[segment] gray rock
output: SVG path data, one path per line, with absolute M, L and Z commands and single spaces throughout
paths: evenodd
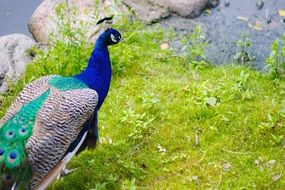
M 210 7 L 214 7 L 218 5 L 219 1 L 220 0 L 154 0 L 153 2 L 162 6 L 166 6 L 170 11 L 180 16 L 188 18 L 194 18 L 198 16 L 203 12 L 205 8 Z
M 170 14 L 167 8 L 166 7 L 155 4 L 154 3 L 153 1 L 147 1 L 149 0 L 144 1 L 138 0 L 123 0 L 124 4 L 125 4 L 134 11 L 135 15 L 141 20 L 147 23 L 153 23 L 159 21 L 160 19 L 168 17 Z
M 34 40 L 27 36 L 22 34 L 10 34 L 12 35 L 8 35 L 0 37 L 0 94 L 5 92 L 7 89 L 7 81 L 15 82 L 17 78 L 21 76 L 21 75 L 25 70 L 27 64 L 31 61 L 31 57 L 29 57 L 27 50 L 36 44 Z
M 258 0 L 256 1 L 256 5 L 259 11 L 260 10 L 262 9 L 264 4 L 263 0 Z
M 97 36 L 97 33 L 101 30 L 100 26 L 97 26 L 96 23 L 100 18 L 106 17 L 112 15 L 117 15 L 118 13 L 122 13 L 129 10 L 124 6 L 118 5 L 115 0 L 93 1 L 95 0 L 68 0 L 70 1 L 62 0 L 44 0 L 37 8 L 31 17 L 29 21 L 28 26 L 30 31 L 33 35 L 37 42 L 41 42 L 48 43 L 49 39 L 49 34 L 54 33 L 55 35 L 59 35 L 59 30 L 62 25 L 57 17 L 56 12 L 56 8 L 61 4 L 67 2 L 64 12 L 63 16 L 71 20 L 71 26 L 73 29 L 80 28 L 84 30 L 85 37 L 90 43 L 94 43 Z
M 198 16 L 202 13 L 205 8 L 210 7 L 214 7 L 218 5 L 219 1 L 220 0 L 151 0 L 153 1 L 147 0 L 143 1 L 139 0 L 123 0 L 123 1 L 128 7 L 132 8 L 134 12 L 140 20 L 142 20 L 148 23 L 156 22 L 157 21 L 168 16 L 170 13 L 174 13 L 180 16 L 189 18 L 193 18 Z

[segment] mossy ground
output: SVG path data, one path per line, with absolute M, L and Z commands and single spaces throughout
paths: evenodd
M 272 189 L 283 189 L 285 185 L 284 173 L 285 169 L 284 138 L 285 130 L 284 126 L 285 110 L 283 99 L 285 93 L 284 82 L 280 80 L 273 80 L 265 74 L 245 67 L 233 66 L 216 67 L 207 66 L 197 69 L 189 66 L 187 60 L 177 56 L 168 50 L 161 50 L 159 46 L 162 42 L 167 41 L 169 36 L 161 31 L 144 30 L 142 25 L 130 23 L 129 27 L 118 26 L 126 42 L 110 48 L 110 52 L 113 66 L 113 78 L 109 94 L 99 113 L 100 145 L 94 150 L 86 150 L 79 155 L 69 164 L 70 168 L 79 168 L 75 172 L 61 179 L 52 185 L 51 189 L 136 189 Z M 11 86 L 11 90 L 1 98 L 0 116 L 3 116 L 7 108 L 25 84 L 43 75 L 54 73 L 69 75 L 80 72 L 85 66 L 92 47 L 82 44 L 57 42 L 48 54 L 41 53 L 37 61 L 29 66 L 25 75 L 16 85 Z

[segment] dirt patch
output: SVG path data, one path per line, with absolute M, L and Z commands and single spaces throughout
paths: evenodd
M 206 52 L 207 59 L 211 62 L 218 65 L 233 63 L 235 55 L 240 51 L 236 44 L 237 41 L 242 39 L 242 35 L 245 34 L 248 38 L 252 46 L 248 50 L 251 56 L 254 56 L 253 64 L 256 69 L 264 69 L 266 59 L 270 53 L 272 43 L 277 37 L 282 36 L 285 31 L 285 17 L 280 16 L 278 13 L 279 10 L 285 10 L 285 5 L 284 0 L 266 0 L 262 1 L 234 0 L 222 0 L 216 8 L 205 12 L 199 17 L 192 19 L 183 18 L 175 15 L 161 21 L 159 25 L 165 28 L 173 28 L 179 35 L 181 39 L 184 33 L 185 34 L 192 32 L 194 27 L 198 24 L 200 24 L 209 44 L 207 47 Z M 182 45 L 180 44 L 178 39 L 170 45 L 176 50 L 179 51 Z

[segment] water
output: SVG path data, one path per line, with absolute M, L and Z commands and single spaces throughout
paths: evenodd
M 0 0 L 0 36 L 1 36 L 14 33 L 20 33 L 32 36 L 29 31 L 28 28 L 28 22 L 30 18 L 34 11 L 43 0 Z

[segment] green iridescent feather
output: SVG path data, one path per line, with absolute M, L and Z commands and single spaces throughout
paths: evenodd
M 88 88 L 88 86 L 84 83 L 77 79 L 72 77 L 66 77 L 54 76 L 48 81 L 49 85 L 50 85 L 62 91 L 72 90 L 77 89 L 81 89 Z
M 0 160 L 1 170 L 12 170 L 16 168 L 21 165 L 21 163 L 25 160 L 26 156 L 24 146 L 27 139 L 31 136 L 34 123 L 35 123 L 37 113 L 41 108 L 43 104 L 50 94 L 50 89 L 36 99 L 23 106 L 21 109 L 0 128 Z

